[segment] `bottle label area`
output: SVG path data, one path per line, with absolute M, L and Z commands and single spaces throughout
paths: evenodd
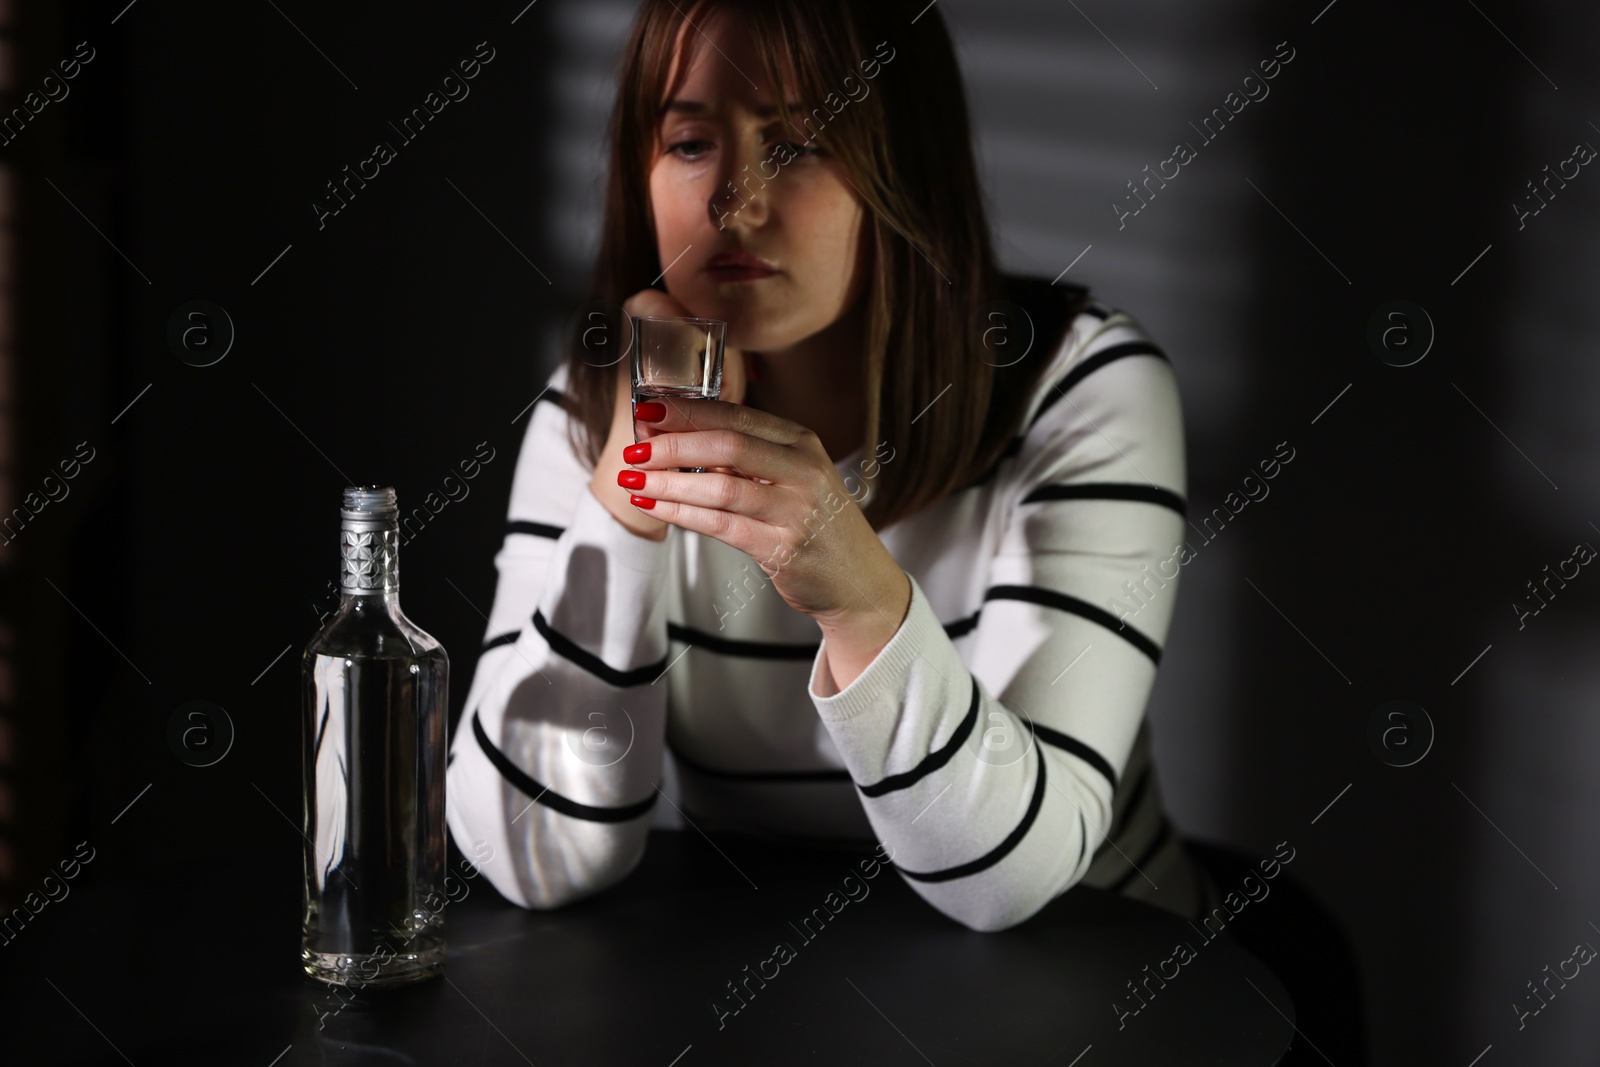
M 341 588 L 346 593 L 381 593 L 398 590 L 398 529 L 389 525 L 347 523 L 341 530 Z

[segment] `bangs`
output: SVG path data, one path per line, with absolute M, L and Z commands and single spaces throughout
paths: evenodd
M 680 12 L 674 7 L 646 34 L 647 45 L 633 113 L 639 127 L 631 131 L 633 142 L 648 151 L 659 128 L 665 101 L 675 96 L 695 61 L 709 48 L 715 48 L 703 30 L 718 15 L 742 20 L 754 40 L 762 68 L 757 70 L 734 69 L 754 88 L 764 85 L 786 129 L 802 139 L 822 142 L 822 127 L 835 124 L 835 116 L 824 104 L 830 93 L 837 95 L 837 81 L 853 72 L 856 61 L 848 52 L 855 35 L 830 16 L 828 4 L 754 4 L 741 0 L 700 0 Z M 798 114 L 787 107 L 791 101 L 801 104 Z M 831 87 L 825 71 L 836 71 Z M 814 130 L 804 125 L 809 116 Z

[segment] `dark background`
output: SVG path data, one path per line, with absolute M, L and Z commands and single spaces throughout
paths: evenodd
M 1141 320 L 1172 357 L 1185 402 L 1191 517 L 1206 515 L 1285 440 L 1296 458 L 1191 561 L 1150 711 L 1170 811 L 1184 832 L 1264 856 L 1282 839 L 1297 847 L 1294 871 L 1349 929 L 1362 966 L 1379 1063 L 1537 1062 L 1590 1064 L 1600 1040 L 1600 979 L 1578 980 L 1519 1033 L 1511 1004 L 1581 941 L 1600 942 L 1594 567 L 1587 567 L 1521 628 L 1511 603 L 1583 541 L 1600 546 L 1595 295 L 1600 178 L 1588 166 L 1519 230 L 1511 204 L 1581 141 L 1600 146 L 1593 59 L 1600 9 L 1489 0 L 1413 4 L 940 0 L 965 68 L 998 246 L 1006 269 L 1085 283 Z M 451 651 L 458 712 L 483 632 L 525 411 L 555 363 L 554 333 L 593 255 L 605 121 L 630 0 L 519 0 L 493 5 L 103 2 L 27 6 L 0 0 L 5 112 L 86 40 L 95 57 L 0 153 L 0 503 L 7 514 L 87 441 L 95 457 L 0 553 L 0 912 L 11 907 L 82 840 L 97 851 L 81 878 L 203 879 L 208 861 L 241 855 L 291 888 L 299 873 L 298 654 L 317 628 L 336 569 L 337 496 L 348 482 L 390 483 L 413 506 L 487 444 L 495 458 L 402 551 L 404 609 Z M 1423 307 L 1437 336 L 1420 363 L 1388 366 L 1366 341 L 1373 312 L 1397 298 Z M 237 735 L 223 760 L 203 768 L 175 759 L 167 725 L 191 699 L 224 707 Z M 167 342 L 168 321 L 194 299 L 224 307 L 237 335 L 220 363 L 193 367 Z M 496 56 L 412 144 L 390 128 L 485 40 Z M 1296 56 L 1210 145 L 1190 130 L 1283 40 Z M 1121 229 L 1110 205 L 1183 139 L 1200 146 L 1195 160 Z M 383 139 L 399 156 L 319 230 L 312 201 Z M 1427 710 L 1403 735 L 1421 761 L 1391 767 L 1367 734 L 1377 708 L 1399 698 Z

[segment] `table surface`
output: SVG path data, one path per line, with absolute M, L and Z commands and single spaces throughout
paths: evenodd
M 794 849 L 750 837 L 655 830 L 640 866 L 618 886 L 565 908 L 532 912 L 507 903 L 481 875 L 444 912 L 448 951 L 445 975 L 406 989 L 361 992 L 347 1001 L 299 971 L 298 870 L 265 882 L 258 873 L 211 865 L 184 879 L 84 885 L 42 911 L 0 950 L 0 1043 L 6 1063 L 281 1066 L 306 1064 L 534 1065 L 903 1064 L 1090 1067 L 1118 1064 L 1273 1065 L 1291 1042 L 1295 1014 L 1290 997 L 1268 968 L 1224 935 L 1213 941 L 1175 915 L 1104 891 L 1076 886 L 1022 925 L 994 933 L 973 932 L 939 913 L 887 866 L 871 881 L 858 877 L 870 850 Z M 1114 1004 L 1137 1006 L 1127 986 L 1170 957 L 1180 941 L 1195 953 L 1137 1014 L 1120 1018 Z M 745 966 L 770 976 L 738 1013 L 719 1017 L 714 1001 L 735 1009 L 725 984 L 746 978 Z M 796 927 L 818 907 L 832 919 L 808 941 Z M 767 962 L 780 940 L 791 948 L 787 963 Z

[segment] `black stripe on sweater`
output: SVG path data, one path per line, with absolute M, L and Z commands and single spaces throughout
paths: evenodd
M 977 873 L 996 864 L 1020 842 L 1034 822 L 1042 805 L 1046 781 L 1045 761 L 1042 754 L 1042 748 L 1036 747 L 1037 770 L 1035 787 L 1028 809 L 1012 832 L 991 851 L 980 857 L 967 863 L 931 872 L 912 872 L 896 864 L 896 869 L 907 878 L 925 882 L 943 882 Z
M 552 650 L 610 685 L 621 688 L 650 682 L 666 670 L 667 660 L 664 655 L 659 661 L 626 671 L 614 668 L 550 626 L 542 614 L 542 609 L 536 609 L 532 618 L 534 626 Z
M 1132 356 L 1150 356 L 1167 361 L 1167 356 L 1159 346 L 1147 341 L 1128 341 L 1106 347 L 1078 363 L 1055 384 L 1030 421 L 1025 437 L 1047 412 L 1062 399 L 1081 381 L 1095 371 L 1117 360 Z
M 808 644 L 790 644 L 728 638 L 668 621 L 668 638 L 725 655 L 765 659 L 814 661 L 820 647 L 820 642 Z
M 1140 875 L 1142 867 L 1150 862 L 1169 841 L 1173 835 L 1171 824 L 1164 816 L 1160 830 L 1147 848 L 1133 861 L 1126 872 L 1107 888 L 1113 892 L 1119 892 L 1136 877 Z
M 1087 762 L 1108 781 L 1114 794 L 1117 784 L 1117 776 L 1115 770 L 1106 758 L 1083 742 L 1069 735 L 1034 722 L 1023 716 L 1024 721 L 1039 740 L 1071 754 Z
M 668 640 L 674 640 L 721 655 L 763 659 L 810 661 L 817 655 L 821 643 L 801 644 L 768 642 L 721 636 L 668 620 Z M 951 623 L 941 624 L 951 639 L 962 637 L 975 628 L 979 616 L 975 614 Z
M 483 644 L 481 652 L 486 652 L 498 647 L 515 643 L 519 636 L 519 632 L 511 631 L 489 639 Z
M 1155 486 L 1124 483 L 1083 483 L 1077 484 L 1043 485 L 1033 490 L 1021 500 L 1020 504 L 1054 500 L 1118 500 L 1144 502 L 1169 508 L 1182 516 L 1186 516 L 1186 503 L 1180 496 L 1167 489 Z
M 672 755 L 684 766 L 700 774 L 721 779 L 740 781 L 785 782 L 850 781 L 849 771 L 837 768 L 807 769 L 808 770 L 736 771 L 713 768 L 685 755 L 669 737 L 667 743 Z
M 1161 648 L 1150 638 L 1106 611 L 1078 598 L 1057 591 L 1035 586 L 1011 585 L 1000 585 L 987 588 L 983 601 L 998 600 L 1026 601 L 1077 615 L 1101 626 L 1122 637 L 1158 665 L 1161 657 Z
M 1064 375 L 1060 381 L 1053 383 L 1049 392 L 1022 432 L 1013 437 L 988 471 L 968 488 L 975 488 L 986 484 L 992 480 L 1002 462 L 1019 454 L 1028 436 L 1043 415 L 1084 378 L 1094 371 L 1116 360 L 1127 356 L 1150 355 L 1166 360 L 1166 354 L 1153 343 L 1142 341 L 1130 341 L 1107 347 L 1076 365 Z
M 490 741 L 481 724 L 478 714 L 474 712 L 472 720 L 473 733 L 484 754 L 506 781 L 532 800 L 562 814 L 591 821 L 606 822 L 624 822 L 648 813 L 653 806 L 657 795 L 655 791 L 641 801 L 619 807 L 600 807 L 579 803 L 554 792 L 534 779 L 516 765 Z
M 915 767 L 907 771 L 887 776 L 872 784 L 857 786 L 861 793 L 868 797 L 877 797 L 906 788 L 923 778 L 946 765 L 958 749 L 970 735 L 977 720 L 981 696 L 977 679 L 969 673 L 971 684 L 971 697 L 968 711 L 944 745 L 928 755 Z
M 525 534 L 552 539 L 558 539 L 565 531 L 564 527 L 527 520 L 509 520 L 506 529 L 507 534 Z
M 943 624 L 944 629 L 952 640 L 966 635 L 975 629 L 982 609 L 969 616 L 951 623 Z

